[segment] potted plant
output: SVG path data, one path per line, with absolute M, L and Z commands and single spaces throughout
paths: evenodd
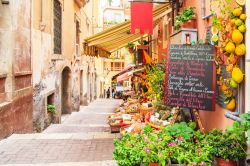
M 130 42 L 124 47 L 127 48 L 130 53 L 133 53 L 135 45 L 134 43 Z
M 218 166 L 235 166 L 237 165 L 236 161 L 240 159 L 244 159 L 246 156 L 246 151 L 247 145 L 246 141 L 247 141 L 246 137 L 243 135 L 244 129 L 245 128 L 240 127 L 239 123 L 237 122 L 236 122 L 224 132 L 220 130 L 216 129 L 211 132 L 207 135 L 206 139 L 209 145 L 213 147 L 212 153 L 215 157 Z
M 176 30 L 180 29 L 181 27 L 188 28 L 196 28 L 196 19 L 194 19 L 195 17 L 195 11 L 194 13 L 195 8 L 193 7 L 187 7 L 189 8 L 185 9 L 181 12 L 174 18 L 175 22 L 174 21 L 174 26 Z

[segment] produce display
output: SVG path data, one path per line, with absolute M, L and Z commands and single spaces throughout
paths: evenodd
M 226 98 L 224 102 L 226 104 L 226 108 L 231 111 L 234 111 L 236 107 L 236 101 L 237 89 L 242 82 L 244 78 L 244 74 L 240 65 L 239 66 L 240 59 L 243 59 L 246 52 L 246 48 L 244 40 L 245 36 L 246 28 L 245 24 L 246 16 L 243 9 L 244 4 L 245 6 L 245 1 L 239 0 L 236 1 L 238 5 L 234 8 L 231 8 L 231 3 L 221 0 L 211 0 L 211 9 L 216 9 L 216 11 L 212 11 L 213 17 L 212 21 L 213 25 L 211 31 L 213 35 L 211 41 L 215 46 L 217 48 L 217 52 L 215 60 L 217 67 L 217 74 L 218 78 L 217 83 L 219 85 L 220 89 Z M 219 8 L 221 14 L 219 16 L 217 13 Z

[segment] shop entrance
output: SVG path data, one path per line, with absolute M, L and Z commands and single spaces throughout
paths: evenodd
M 71 97 L 71 71 L 69 67 L 65 67 L 62 72 L 62 93 L 61 100 L 62 110 L 62 114 L 68 114 L 72 112 L 72 106 L 71 102 L 72 104 Z

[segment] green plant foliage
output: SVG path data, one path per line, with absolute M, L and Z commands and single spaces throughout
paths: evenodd
M 146 77 L 146 81 L 149 85 L 150 89 L 149 87 L 148 94 L 148 98 L 155 99 L 158 101 L 162 101 L 164 96 L 164 89 L 165 71 L 165 67 L 166 66 L 162 67 L 158 65 L 154 64 L 153 65 L 147 66 L 146 71 L 147 75 Z
M 176 30 L 177 28 L 177 30 L 183 26 L 184 22 L 187 21 L 188 21 L 195 17 L 195 11 L 194 13 L 195 8 L 193 7 L 188 7 L 188 8 L 179 13 L 174 19 L 175 21 L 174 26 Z
M 246 143 L 247 139 L 246 138 L 243 134 L 244 130 L 244 128 L 240 127 L 238 122 L 234 122 L 233 126 L 228 127 L 228 129 L 224 132 L 220 130 L 216 129 L 211 132 L 207 135 L 206 140 L 209 145 L 213 147 L 212 152 L 213 155 L 220 158 L 224 159 L 235 160 L 241 159 L 246 157 L 246 147 L 247 147 Z
M 52 105 L 48 104 L 47 107 L 47 112 L 51 112 L 52 114 L 56 114 L 56 109 L 55 105 Z
M 127 48 L 134 48 L 135 46 L 135 44 L 131 42 L 130 42 L 124 47 Z
M 250 140 L 250 112 L 243 114 L 240 116 L 243 121 L 242 123 L 241 123 L 244 128 L 245 128 L 247 132 L 247 136 Z

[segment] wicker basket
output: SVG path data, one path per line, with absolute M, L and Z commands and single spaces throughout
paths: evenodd
M 117 125 L 110 125 L 111 131 L 111 133 L 116 133 L 120 132 L 121 125 L 119 124 Z
M 146 114 L 153 111 L 154 109 L 154 107 L 150 107 L 148 108 L 140 106 L 139 105 L 138 109 L 141 115 L 141 116 L 145 117 Z

